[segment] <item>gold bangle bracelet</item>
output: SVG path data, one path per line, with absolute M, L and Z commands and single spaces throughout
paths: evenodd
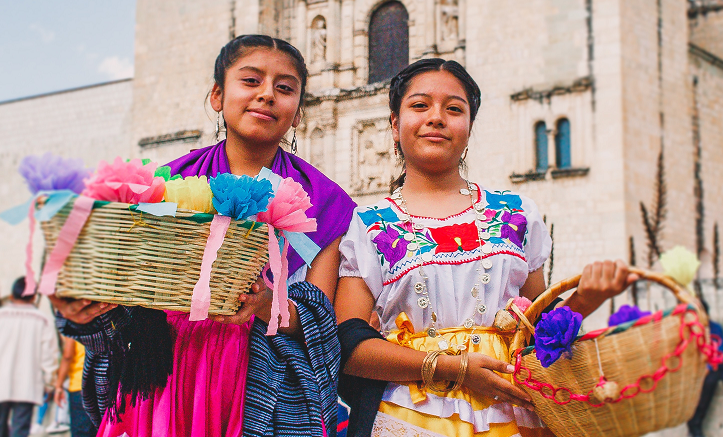
M 468 356 L 468 352 L 465 350 L 461 352 L 461 360 L 460 367 L 455 383 L 451 388 L 450 391 L 454 391 L 460 389 L 462 385 L 465 378 L 467 372 L 469 359 Z
M 437 365 L 438 356 L 447 352 L 440 350 L 435 350 L 427 353 L 422 365 L 422 379 L 425 387 L 430 390 L 438 392 L 445 392 L 449 391 L 449 384 L 443 383 L 435 383 L 433 378 Z

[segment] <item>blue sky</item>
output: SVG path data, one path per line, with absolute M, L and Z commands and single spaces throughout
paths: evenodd
M 131 77 L 133 73 L 135 13 L 135 0 L 0 0 L 0 102 L 13 99 Z

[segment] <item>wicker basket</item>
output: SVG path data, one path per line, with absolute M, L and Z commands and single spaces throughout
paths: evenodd
M 561 358 L 546 369 L 541 366 L 532 348 L 518 349 L 527 345 L 531 332 L 522 325 L 513 342 L 513 359 L 516 364 L 515 379 L 530 396 L 539 416 L 558 437 L 602 436 L 611 437 L 639 436 L 654 431 L 679 425 L 691 418 L 697 405 L 706 371 L 706 358 L 704 341 L 709 342 L 708 321 L 696 302 L 682 287 L 666 276 L 634 269 L 642 278 L 656 282 L 671 290 L 681 303 L 674 310 L 658 313 L 652 317 L 589 333 L 575 342 L 571 359 Z M 537 299 L 525 313 L 528 320 L 537 320 L 542 310 L 562 293 L 576 287 L 581 276 L 577 276 L 553 286 Z M 688 343 L 680 338 L 689 338 Z
M 58 277 L 56 292 L 57 296 L 126 305 L 137 305 L 155 309 L 190 311 L 193 288 L 199 278 L 201 263 L 213 215 L 178 209 L 176 218 L 168 216 L 159 217 L 135 211 L 136 206 L 121 203 L 96 201 L 92 212 Z M 211 295 L 209 315 L 232 315 L 239 307 L 238 296 L 249 289 L 268 259 L 268 229 L 265 224 L 251 221 L 232 221 L 212 268 L 210 281 Z M 69 203 L 50 220 L 41 223 L 47 247 L 46 254 L 51 252 L 61 228 L 70 213 L 73 202 Z

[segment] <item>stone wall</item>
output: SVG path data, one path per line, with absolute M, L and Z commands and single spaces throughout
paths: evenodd
M 214 0 L 200 2 L 195 0 L 161 1 L 139 0 L 137 4 L 135 63 L 135 78 L 133 82 L 132 141 L 135 146 L 143 140 L 144 147 L 135 149 L 142 157 L 165 162 L 186 153 L 191 149 L 210 145 L 213 139 L 216 114 L 206 102 L 206 96 L 212 86 L 214 62 L 220 50 L 235 34 L 235 22 L 232 17 L 245 15 L 245 3 Z M 168 137 L 184 132 L 194 132 L 182 139 L 167 141 Z M 244 20 L 238 19 L 239 25 L 247 24 Z
M 129 156 L 132 151 L 130 144 L 130 129 L 132 90 L 133 83 L 130 79 L 40 96 L 0 103 L 0 136 L 3 140 L 0 144 L 0 174 L 4 175 L 0 182 L 0 197 L 3 209 L 26 201 L 31 196 L 17 170 L 22 158 L 27 155 L 40 155 L 48 152 L 65 157 L 82 158 L 86 165 L 93 167 L 101 160 L 110 160 L 117 156 Z M 8 296 L 13 280 L 24 274 L 25 248 L 29 237 L 27 220 L 14 227 L 0 220 L 0 296 Z M 37 232 L 34 245 L 36 276 L 43 244 L 42 237 Z

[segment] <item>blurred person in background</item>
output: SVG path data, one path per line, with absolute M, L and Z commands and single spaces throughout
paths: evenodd
M 705 377 L 699 403 L 693 416 L 687 424 L 691 437 L 705 437 L 703 430 L 703 423 L 714 397 L 718 384 L 723 378 L 723 365 L 719 365 L 717 369 L 712 369 L 709 365 L 708 373 Z M 720 324 L 710 319 L 709 322 L 711 336 L 716 336 L 720 339 L 723 338 L 723 330 Z M 707 314 L 710 318 L 709 306 L 703 299 L 702 303 Z M 723 353 L 723 343 L 719 343 L 718 346 Z
M 66 378 L 69 378 L 68 393 L 67 400 L 69 404 L 70 414 L 70 423 L 71 437 L 94 437 L 97 433 L 97 429 L 91 421 L 82 404 L 82 392 L 81 394 L 83 368 L 85 357 L 85 349 L 83 345 L 68 337 L 63 337 L 63 347 L 62 356 L 55 385 L 55 402 L 58 407 L 66 403 L 66 393 L 63 386 Z
M 58 365 L 58 349 L 56 332 L 53 320 L 41 312 L 35 305 L 36 295 L 24 296 L 25 278 L 21 277 L 14 282 L 9 303 L 0 308 L 0 374 L 0 437 L 25 437 L 29 435 L 34 405 L 42 404 L 44 392 L 52 391 L 53 382 Z

